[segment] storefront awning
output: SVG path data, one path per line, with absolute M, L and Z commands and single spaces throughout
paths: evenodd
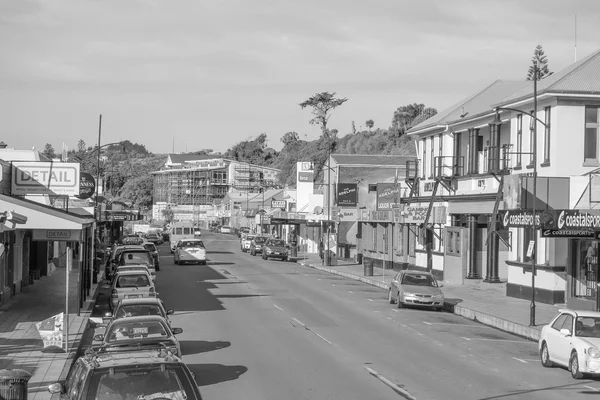
M 82 218 L 73 214 L 38 203 L 9 196 L 4 195 L 0 195 L 0 210 L 12 211 L 27 217 L 27 221 L 23 224 L 18 225 L 18 229 L 27 229 L 78 230 L 82 229 L 93 223 L 93 219 Z

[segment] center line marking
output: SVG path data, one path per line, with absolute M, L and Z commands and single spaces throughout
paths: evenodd
M 293 318 L 293 320 L 303 327 L 306 328 L 306 327 L 302 322 L 295 318 Z
M 392 309 L 392 311 L 397 312 L 398 312 L 400 311 L 396 309 Z
M 350 293 L 354 293 L 352 291 L 348 291 Z
M 428 322 L 424 321 L 423 322 L 423 323 L 431 326 L 432 324 Z
M 471 339 L 465 337 L 461 337 L 465 340 L 470 341 Z
M 600 389 L 589 386 L 583 386 L 586 388 L 592 390 L 596 392 L 600 391 Z
M 311 331 L 311 332 L 324 341 L 330 345 L 334 345 L 332 343 L 325 338 L 319 334 L 313 331 Z
M 515 357 L 511 357 L 514 359 L 522 363 L 528 363 L 528 362 L 522 359 Z
M 375 301 L 374 300 L 369 298 L 369 299 L 366 300 L 373 302 L 371 301 Z
M 275 304 L 273 304 L 275 308 L 276 308 L 281 311 L 285 311 L 284 310 Z

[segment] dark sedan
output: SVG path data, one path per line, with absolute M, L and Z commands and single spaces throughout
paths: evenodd
M 286 261 L 288 257 L 288 253 L 285 245 L 285 241 L 281 239 L 276 239 L 272 238 L 267 240 L 264 245 L 262 251 L 262 257 L 265 261 L 270 258 L 278 258 L 282 260 L 282 261 Z

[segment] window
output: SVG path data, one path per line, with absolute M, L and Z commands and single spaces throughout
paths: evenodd
M 569 314 L 567 314 L 564 322 L 562 326 L 559 330 L 562 329 L 568 329 L 571 334 L 573 333 L 573 316 Z
M 517 127 L 516 148 L 516 167 L 521 167 L 522 163 L 522 130 L 523 116 L 524 115 L 521 114 L 517 115 Z
M 399 224 L 394 224 L 394 228 L 392 229 L 396 229 L 396 248 L 395 250 L 397 255 L 403 255 L 404 253 L 404 242 L 403 225 Z
M 577 297 L 588 298 L 591 300 L 595 300 L 598 280 L 598 245 L 596 241 L 588 240 L 580 240 L 578 244 L 577 258 L 573 272 L 573 282 L 574 296 Z
M 534 115 L 534 111 L 533 109 L 530 113 L 530 135 L 529 139 L 530 157 L 530 162 L 528 166 L 528 167 L 532 167 L 533 165 L 533 160 L 534 154 L 536 154 L 536 148 L 537 143 L 534 143 L 535 139 L 534 134 L 534 125 L 536 121 L 532 116 Z
M 527 252 L 529 244 L 530 241 L 533 240 L 532 230 L 529 226 L 525 228 L 521 229 L 522 233 L 522 238 L 521 242 L 523 247 L 522 248 L 522 258 L 523 262 L 527 262 L 531 261 L 531 258 L 527 256 Z
M 564 323 L 567 318 L 568 314 L 563 314 L 559 316 L 551 326 L 552 326 L 552 328 L 558 331 L 560 331 L 560 330 L 564 324 Z
M 446 237 L 445 246 L 446 254 L 461 257 L 461 243 L 460 239 L 461 227 L 446 227 Z
M 469 130 L 469 174 L 479 174 L 479 161 L 480 159 L 479 154 L 483 149 L 483 137 L 479 135 L 479 128 L 473 128 Z
M 454 133 L 454 140 L 453 163 L 453 174 L 456 176 L 462 175 L 465 172 L 461 168 L 461 143 L 462 133 Z
M 600 122 L 600 107 L 586 107 L 585 112 L 585 126 L 584 149 L 584 162 L 589 161 L 598 162 L 598 137 Z
M 545 107 L 544 112 L 545 110 L 545 120 L 544 143 L 544 163 L 550 163 L 550 145 L 551 111 L 551 107 Z
M 431 137 L 430 142 L 430 177 L 434 177 L 435 175 L 435 166 L 434 147 L 434 137 Z
M 422 178 L 425 179 L 426 177 L 426 153 L 426 141 L 424 140 L 421 141 L 422 151 L 422 163 L 421 163 L 423 167 L 422 170 Z

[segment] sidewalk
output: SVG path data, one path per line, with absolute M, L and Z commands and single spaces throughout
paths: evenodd
M 66 268 L 57 268 L 52 275 L 43 277 L 27 287 L 0 310 L 0 369 L 24 369 L 32 374 L 28 387 L 28 400 L 51 400 L 52 396 L 47 390 L 47 386 L 65 377 L 79 349 L 81 339 L 88 325 L 88 317 L 93 307 L 98 284 L 92 284 L 90 295 L 84 303 L 84 307 L 77 317 L 78 267 L 76 262 L 69 276 L 69 353 L 42 353 L 43 344 L 35 325 L 38 322 L 65 311 L 66 289 Z
M 536 326 L 529 326 L 530 301 L 506 296 L 506 283 L 493 284 L 484 282 L 480 280 L 471 280 L 462 285 L 445 285 L 442 289 L 445 296 L 444 309 L 448 311 L 496 328 L 508 332 L 533 340 L 539 340 L 541 328 L 557 315 L 559 309 L 566 305 L 552 305 L 536 302 Z M 373 276 L 364 276 L 363 266 L 347 260 L 338 260 L 338 265 L 328 267 L 322 266 L 322 260 L 315 254 L 300 254 L 294 260 L 299 264 L 364 282 L 387 291 L 391 281 L 398 271 L 374 268 Z

